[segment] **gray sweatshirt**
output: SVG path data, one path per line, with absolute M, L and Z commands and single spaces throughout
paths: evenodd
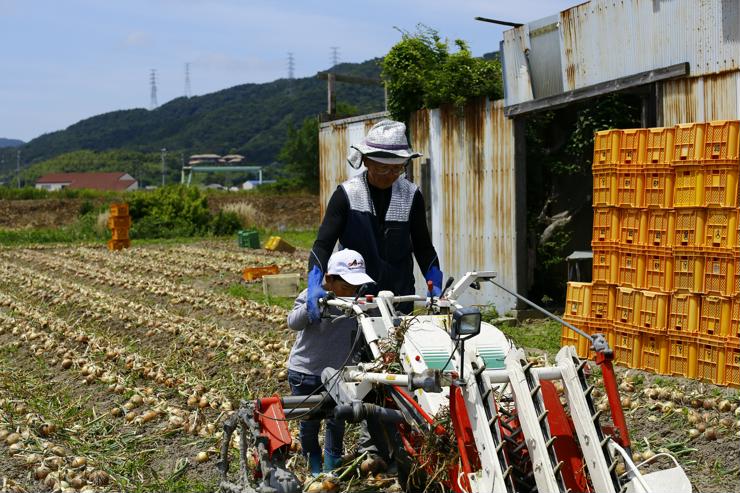
M 289 357 L 288 366 L 290 370 L 313 375 L 320 375 L 324 368 L 329 367 L 338 369 L 344 364 L 349 364 L 347 360 L 353 342 L 352 333 L 357 326 L 356 318 L 343 319 L 333 323 L 331 319 L 322 318 L 319 322 L 309 323 L 309 319 L 306 302 L 307 298 L 307 290 L 303 290 L 295 300 L 293 309 L 288 315 L 288 325 L 292 330 L 299 331 Z M 335 315 L 341 314 L 338 310 L 330 307 L 330 314 Z

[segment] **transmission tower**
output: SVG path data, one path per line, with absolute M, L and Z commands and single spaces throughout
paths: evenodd
M 151 69 L 150 74 L 150 85 L 151 89 L 150 94 L 150 109 L 152 110 L 158 107 L 157 97 L 156 74 L 156 69 Z
M 331 53 L 332 67 L 336 67 L 337 64 L 338 66 L 339 60 L 339 47 L 333 46 L 329 48 L 331 48 Z
M 288 78 L 293 80 L 294 76 L 294 71 L 295 65 L 294 56 L 292 52 L 288 52 Z
M 184 94 L 186 98 L 190 98 L 191 96 L 190 72 L 190 63 L 188 62 L 186 63 L 185 64 L 185 90 L 184 88 L 185 93 Z

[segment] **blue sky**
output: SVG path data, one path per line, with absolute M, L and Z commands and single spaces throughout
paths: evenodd
M 338 46 L 340 62 L 359 62 L 384 55 L 401 37 L 395 27 L 413 31 L 417 23 L 426 24 L 451 40 L 457 38 L 467 40 L 475 56 L 497 50 L 504 27 L 472 20 L 475 15 L 523 23 L 548 16 L 581 2 L 569 0 L 475 0 L 465 1 L 419 0 L 395 1 L 285 0 L 279 1 L 215 0 L 0 0 L 0 137 L 29 140 L 44 133 L 64 128 L 80 120 L 107 111 L 150 106 L 149 69 L 157 69 L 159 105 L 184 94 L 184 63 L 190 62 L 191 94 L 198 95 L 241 84 L 266 82 L 287 76 L 287 52 L 295 53 L 295 77 L 308 77 L 331 66 L 331 46 Z

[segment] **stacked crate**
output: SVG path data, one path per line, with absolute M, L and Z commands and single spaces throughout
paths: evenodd
M 131 224 L 131 219 L 129 213 L 128 204 L 124 203 L 112 204 L 110 208 L 110 214 L 108 220 L 108 227 L 111 231 L 111 238 L 107 243 L 109 251 L 119 250 L 130 247 L 129 231 Z
M 591 333 L 605 333 L 619 363 L 664 374 L 672 374 L 740 387 L 740 213 L 738 209 L 739 121 L 718 121 L 680 125 L 670 128 L 599 131 L 595 136 L 593 171 L 594 182 L 593 273 L 593 283 L 569 283 L 565 319 Z M 562 344 L 575 344 L 580 356 L 588 356 L 588 344 L 577 340 L 571 330 L 563 328 Z

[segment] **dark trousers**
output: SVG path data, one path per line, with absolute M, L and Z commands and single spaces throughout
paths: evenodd
M 288 369 L 288 380 L 293 396 L 302 396 L 319 393 L 323 387 L 320 376 L 303 373 Z M 318 438 L 322 420 L 318 419 L 302 420 L 299 425 L 301 446 L 304 454 L 321 457 L 321 450 Z M 345 428 L 345 421 L 329 418 L 326 421 L 326 428 L 324 446 L 325 453 L 338 458 L 343 455 L 343 439 Z

